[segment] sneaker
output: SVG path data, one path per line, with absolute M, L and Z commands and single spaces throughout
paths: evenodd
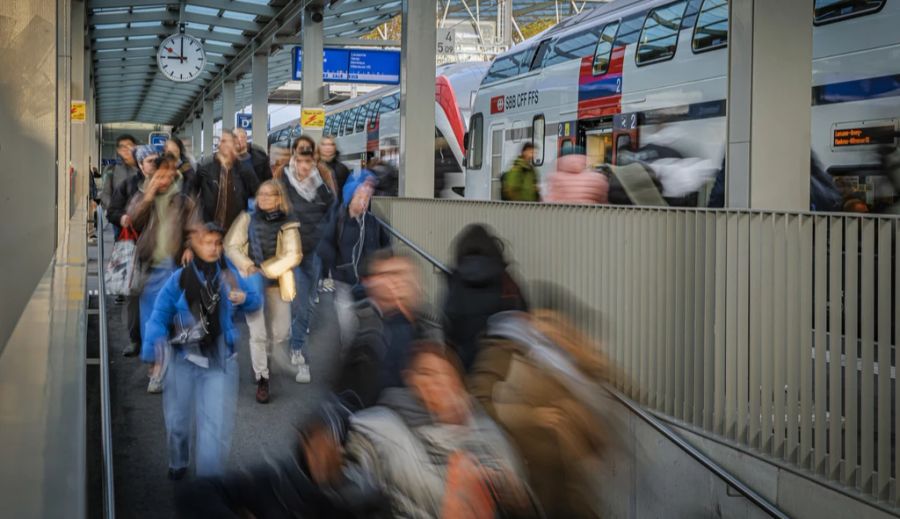
M 187 467 L 176 469 L 168 468 L 168 479 L 173 481 L 177 481 L 183 479 L 187 472 Z
M 269 402 L 269 382 L 267 378 L 262 377 L 257 381 L 256 400 L 259 404 L 264 404 Z
M 139 351 L 139 347 L 137 343 L 132 342 L 124 348 L 123 352 L 123 356 L 128 357 L 133 357 L 137 355 Z
M 304 356 L 300 350 L 291 350 L 291 365 L 297 366 L 304 365 L 306 362 Z
M 162 393 L 163 388 L 162 387 L 162 381 L 160 377 L 151 377 L 148 385 L 147 392 L 151 394 L 157 394 Z
M 335 283 L 332 278 L 328 278 L 323 280 L 321 288 L 322 292 L 329 293 L 333 293 L 335 290 Z
M 125 297 L 121 295 L 116 295 L 114 299 L 114 303 L 118 305 L 120 305 L 124 303 L 125 301 Z
M 309 366 L 305 364 L 303 364 L 298 367 L 298 371 L 295 380 L 297 383 L 301 383 L 303 384 L 311 382 L 311 377 L 310 373 Z

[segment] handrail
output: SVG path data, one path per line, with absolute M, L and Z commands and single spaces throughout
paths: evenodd
M 105 515 L 106 519 L 113 519 L 115 515 L 114 481 L 111 424 L 110 390 L 109 379 L 108 320 L 106 307 L 104 245 L 103 233 L 105 214 L 103 208 L 97 208 L 96 215 L 95 233 L 97 237 L 98 253 L 98 279 L 99 335 L 101 410 L 101 428 L 103 455 Z
M 436 268 L 440 270 L 445 274 L 449 275 L 451 270 L 434 257 L 404 236 L 378 216 L 372 213 L 373 216 L 379 224 L 383 226 L 387 231 L 405 244 L 431 264 Z
M 628 409 L 639 417 L 694 459 L 773 518 L 789 519 L 788 515 L 781 511 L 777 507 L 686 441 L 669 427 L 654 417 L 636 403 L 609 385 L 605 385 L 605 389 Z M 449 268 L 407 238 L 377 215 L 373 215 L 380 225 L 435 267 L 447 274 L 451 272 Z

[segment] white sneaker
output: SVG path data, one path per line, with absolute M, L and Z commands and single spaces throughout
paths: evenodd
M 310 371 L 308 365 L 303 364 L 298 367 L 298 371 L 295 380 L 298 383 L 309 383 L 311 379 Z
M 147 392 L 151 394 L 157 394 L 162 393 L 163 388 L 162 387 L 162 382 L 161 378 L 157 377 L 151 377 L 147 388 Z
M 300 350 L 291 350 L 291 364 L 297 366 L 304 365 L 306 362 L 304 356 Z

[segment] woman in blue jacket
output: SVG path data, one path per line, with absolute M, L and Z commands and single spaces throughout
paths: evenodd
M 183 268 L 176 270 L 159 293 L 143 336 L 142 361 L 154 362 L 153 344 L 168 341 L 167 352 L 171 359 L 163 377 L 163 408 L 167 437 L 170 479 L 180 479 L 186 474 L 190 459 L 191 429 L 196 430 L 196 475 L 201 476 L 222 475 L 229 448 L 237 402 L 238 372 L 235 346 L 239 334 L 233 322 L 235 309 L 251 313 L 261 306 L 261 281 L 258 276 L 243 278 L 222 255 L 224 230 L 215 223 L 207 223 L 194 232 L 191 240 L 193 259 Z

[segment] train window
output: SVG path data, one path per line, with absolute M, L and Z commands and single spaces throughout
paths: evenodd
M 596 48 L 593 61 L 593 75 L 605 74 L 608 70 L 613 46 L 619 27 L 618 21 L 607 25 L 601 33 Z
M 477 113 L 471 117 L 467 155 L 467 167 L 474 169 L 481 169 L 483 160 L 483 141 L 484 121 L 482 113 Z
M 618 31 L 618 35 L 614 46 L 621 47 L 638 43 L 641 30 L 643 28 L 646 12 L 641 13 L 636 13 L 622 20 Z
M 366 128 L 366 122 L 369 114 L 372 108 L 373 102 L 370 102 L 360 107 L 358 116 L 356 120 L 355 129 L 356 132 L 363 132 Z
M 543 115 L 538 115 L 533 118 L 532 129 L 532 143 L 534 147 L 534 153 L 532 161 L 535 166 L 540 166 L 543 164 L 544 156 L 545 126 L 545 119 Z
M 355 107 L 349 110 L 348 109 L 348 114 L 344 123 L 344 135 L 351 135 L 354 131 L 354 126 L 355 120 L 359 110 L 359 107 Z
M 637 48 L 636 59 L 636 64 L 641 65 L 663 61 L 674 57 L 677 45 L 681 22 L 687 4 L 687 0 L 682 0 L 652 10 L 646 18 Z
M 884 6 L 886 0 L 814 0 L 814 23 L 817 25 L 831 23 L 849 18 L 877 12 Z
M 547 53 L 550 49 L 551 40 L 548 39 L 541 42 L 538 47 L 531 62 L 530 70 L 534 70 L 541 67 L 543 61 Z
M 504 56 L 496 59 L 489 69 L 482 82 L 483 86 L 484 85 L 496 82 L 516 76 L 519 72 L 524 52 L 511 55 Z
M 693 51 L 698 52 L 715 49 L 727 46 L 728 28 L 728 0 L 704 0 L 694 30 L 692 45 Z
M 400 105 L 400 96 L 399 92 L 383 99 L 381 113 L 398 110 Z
M 591 55 L 591 51 L 595 48 L 601 28 L 600 26 L 594 26 L 583 31 L 562 37 L 557 41 L 543 64 L 544 67 L 553 65 L 574 59 L 579 59 L 583 57 Z
M 347 111 L 343 111 L 337 114 L 336 113 L 336 118 L 334 130 L 335 134 L 340 136 L 344 135 L 344 129 L 343 124 L 345 119 L 347 115 Z

